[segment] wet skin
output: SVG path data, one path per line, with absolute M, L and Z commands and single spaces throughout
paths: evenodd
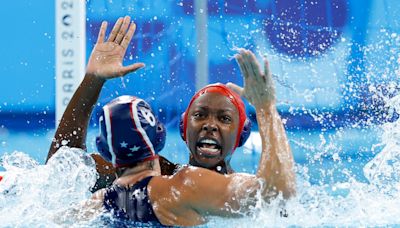
M 186 135 L 189 149 L 191 153 L 190 160 L 190 164 L 211 169 L 221 166 L 221 168 L 225 168 L 223 164 L 229 165 L 229 161 L 231 157 L 235 144 L 239 123 L 239 114 L 237 109 L 229 99 L 229 98 L 218 93 L 206 93 L 195 100 L 188 111 L 188 115 Z

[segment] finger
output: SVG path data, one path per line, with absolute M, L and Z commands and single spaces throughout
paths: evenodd
M 130 18 L 129 16 L 125 16 L 121 27 L 117 35 L 117 36 L 114 41 L 115 43 L 120 44 L 125 35 L 126 31 L 127 30 L 129 25 L 130 25 Z
M 127 66 L 123 67 L 120 74 L 125 75 L 132 72 L 136 71 L 141 68 L 145 67 L 145 64 L 143 63 L 137 63 Z
M 243 88 L 233 83 L 230 82 L 226 84 L 226 86 L 241 96 L 243 95 Z
M 266 83 L 267 87 L 271 89 L 272 94 L 276 93 L 275 92 L 275 87 L 274 82 L 272 78 L 272 75 L 270 69 L 269 62 L 265 57 L 264 60 L 264 80 Z
M 264 73 L 266 77 L 271 77 L 272 74 L 271 73 L 269 62 L 267 58 L 265 56 L 264 59 Z
M 248 52 L 248 59 L 251 66 L 252 71 L 258 78 L 261 77 L 262 74 L 260 65 L 259 64 L 256 57 L 253 52 L 249 51 Z
M 269 83 L 266 84 L 271 84 L 272 79 L 272 75 L 270 69 L 269 62 L 264 56 L 264 81 Z
M 253 61 L 250 54 L 252 52 L 245 50 L 243 53 L 243 61 L 248 73 L 250 77 L 255 79 L 256 81 L 258 77 L 258 76 L 255 72 L 252 62 Z
M 97 42 L 95 43 L 102 43 L 104 42 L 105 34 L 107 28 L 107 24 L 109 24 L 105 21 L 103 21 L 101 25 L 100 30 L 98 36 Z
M 248 77 L 248 73 L 246 68 L 244 64 L 243 58 L 240 54 L 236 54 L 235 57 L 236 60 L 239 66 L 241 73 L 242 74 L 244 78 L 247 78 Z
M 131 40 L 136 29 L 136 25 L 133 21 L 130 26 L 128 31 L 124 37 L 121 43 L 121 45 L 124 49 L 125 50 L 126 50 Z
M 248 55 L 249 63 L 251 64 L 251 68 L 252 72 L 255 77 L 254 79 L 256 83 L 261 83 L 265 84 L 266 82 L 266 75 L 263 75 L 262 72 L 261 68 L 257 59 L 254 53 L 250 51 L 249 51 Z
M 122 25 L 123 20 L 124 19 L 120 17 L 116 22 L 113 28 L 107 41 L 110 42 L 114 42 L 115 39 Z

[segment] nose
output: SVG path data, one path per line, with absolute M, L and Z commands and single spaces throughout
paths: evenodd
M 202 128 L 202 130 L 209 132 L 216 132 L 218 129 L 217 125 L 214 123 L 205 123 Z

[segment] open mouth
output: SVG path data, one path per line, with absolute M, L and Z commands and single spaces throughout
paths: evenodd
M 212 139 L 209 139 L 205 138 L 207 139 L 202 139 L 197 142 L 196 147 L 200 155 L 208 157 L 214 157 L 220 155 L 222 147 L 221 146 L 216 140 Z

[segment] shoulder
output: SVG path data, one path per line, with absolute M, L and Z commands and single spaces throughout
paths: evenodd
M 154 177 L 151 184 L 158 196 L 170 197 L 172 192 L 178 193 L 179 197 L 178 201 L 182 203 L 189 203 L 196 197 L 203 195 L 213 194 L 219 192 L 224 192 L 231 179 L 230 175 L 223 175 L 207 169 L 197 167 L 189 166 L 182 166 L 174 175 L 166 176 L 162 176 Z
M 195 188 L 199 188 L 201 183 L 208 178 L 212 177 L 212 176 L 216 175 L 223 176 L 212 171 L 206 169 L 189 166 L 183 166 L 172 175 L 168 175 L 158 176 L 153 177 L 149 184 L 149 186 L 153 192 L 158 192 L 157 195 L 168 194 L 173 190 L 182 190 L 181 194 Z
M 199 167 L 192 166 L 188 165 L 184 165 L 177 170 L 174 176 L 175 178 L 190 177 L 204 177 L 204 175 L 209 176 L 224 176 L 224 174 L 221 174 L 211 170 Z
M 181 167 L 173 174 L 175 175 L 168 176 L 164 176 L 160 177 L 165 180 L 164 181 L 182 188 L 187 188 L 194 187 L 195 184 L 198 189 L 203 182 L 208 182 L 212 179 L 225 179 L 229 176 L 221 174 L 220 174 L 210 170 L 203 168 L 195 167 L 186 165 Z
M 207 177 L 207 173 L 212 172 L 200 168 L 184 167 L 177 171 L 174 175 L 164 176 L 154 176 L 148 185 L 148 194 L 155 213 L 161 222 L 165 224 L 185 224 L 190 225 L 203 223 L 203 215 L 197 209 L 200 204 L 196 203 L 202 198 L 204 202 L 207 201 L 207 196 L 202 197 L 201 189 L 204 189 L 205 184 L 201 181 L 202 177 Z

